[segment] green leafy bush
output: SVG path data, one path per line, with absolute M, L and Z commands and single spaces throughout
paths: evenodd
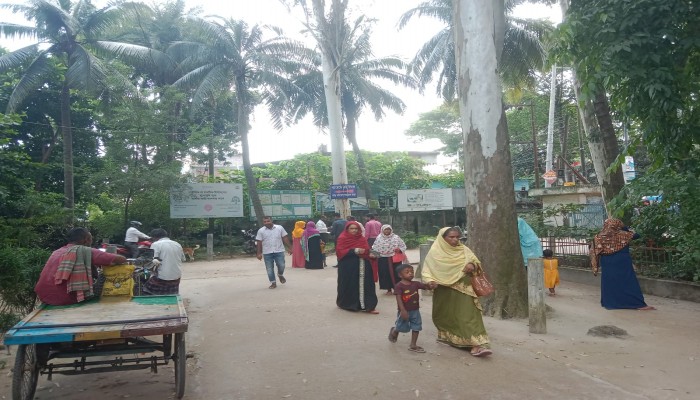
M 3 246 L 0 250 L 0 301 L 2 301 L 2 312 L 18 315 L 23 315 L 35 308 L 36 296 L 33 289 L 44 265 L 50 254 L 47 250 L 36 248 L 27 248 Z
M 419 235 L 414 232 L 410 231 L 406 231 L 399 235 L 402 239 L 406 245 L 408 249 L 416 248 L 421 244 L 426 243 L 428 239 L 434 237 L 423 235 Z

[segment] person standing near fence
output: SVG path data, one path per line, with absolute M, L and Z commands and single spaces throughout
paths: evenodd
M 543 252 L 544 261 L 543 259 L 544 273 L 545 287 L 548 288 L 550 296 L 556 296 L 555 288 L 560 282 L 559 274 L 558 269 L 558 261 L 553 255 L 553 251 L 550 249 L 545 249 Z
M 528 259 L 533 258 L 540 258 L 543 253 L 543 250 L 539 238 L 535 232 L 523 218 L 517 217 L 517 223 L 521 249 L 524 265 L 526 269 L 528 264 Z
M 630 231 L 620 219 L 610 218 L 604 222 L 603 230 L 594 237 L 593 246 L 591 250 L 591 262 L 595 276 L 602 268 L 601 287 L 601 306 L 607 309 L 622 309 L 655 310 L 655 308 L 646 304 L 638 281 L 635 273 L 629 248 L 631 240 L 641 237 L 636 233 Z

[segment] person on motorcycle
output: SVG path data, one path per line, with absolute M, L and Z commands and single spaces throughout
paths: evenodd
M 167 232 L 163 229 L 158 228 L 152 231 L 151 235 L 155 241 L 151 246 L 154 252 L 153 264 L 156 266 L 156 275 L 149 278 L 145 285 L 144 291 L 149 294 L 156 295 L 179 294 L 179 285 L 182 272 L 182 262 L 186 260 L 182 247 L 179 243 L 168 238 Z
M 127 230 L 125 236 L 124 245 L 128 248 L 132 258 L 137 258 L 139 254 L 138 244 L 139 239 L 143 239 L 150 240 L 151 238 L 147 235 L 143 233 L 138 230 L 143 224 L 138 221 L 130 221 L 130 226 Z

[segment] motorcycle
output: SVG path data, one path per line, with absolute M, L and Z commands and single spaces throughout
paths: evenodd
M 103 243 L 99 249 L 101 251 L 106 251 L 111 246 L 116 247 L 116 254 L 121 255 L 127 258 L 138 258 L 132 256 L 129 249 L 125 246 L 117 244 Z M 139 255 L 146 253 L 150 248 L 152 241 L 148 240 L 143 240 L 136 243 L 139 249 Z
M 153 262 L 153 255 L 151 251 L 150 257 L 147 255 L 142 255 L 133 262 L 135 267 L 133 275 L 134 282 L 133 295 L 138 296 L 150 295 L 151 294 L 143 289 L 145 289 L 145 285 L 149 278 L 155 275 L 156 271 L 156 266 Z
M 255 240 L 257 233 L 257 229 L 252 228 L 247 230 L 240 230 L 244 240 L 243 245 L 243 251 L 247 254 L 257 254 L 257 245 Z

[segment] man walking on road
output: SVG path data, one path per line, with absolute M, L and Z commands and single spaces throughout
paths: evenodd
M 279 280 L 282 284 L 286 283 L 286 279 L 283 275 L 285 266 L 285 257 L 284 252 L 286 247 L 289 254 L 292 254 L 292 246 L 289 240 L 286 230 L 280 225 L 273 224 L 271 217 L 265 216 L 263 219 L 263 226 L 258 231 L 256 236 L 257 258 L 262 261 L 263 257 L 270 283 L 269 289 L 273 289 L 277 287 L 274 270 L 275 263 L 277 266 Z
M 371 247 L 376 239 L 381 233 L 381 228 L 382 224 L 377 220 L 374 214 L 370 213 L 365 216 L 366 220 L 365 225 L 365 232 L 368 242 Z

